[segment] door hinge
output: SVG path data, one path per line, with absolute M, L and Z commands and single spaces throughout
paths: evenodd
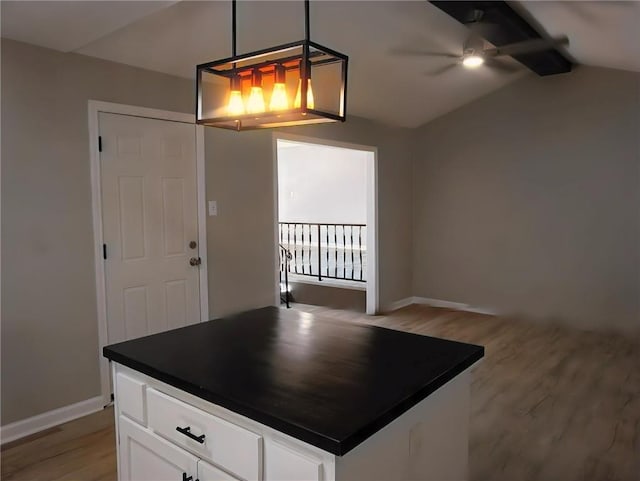
M 107 260 L 107 248 L 106 244 L 103 244 L 103 259 Z
M 102 152 L 102 138 L 100 135 L 98 138 L 98 148 L 99 152 Z

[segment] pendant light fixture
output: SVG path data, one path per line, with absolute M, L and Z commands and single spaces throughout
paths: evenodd
M 198 124 L 235 130 L 245 130 L 342 121 L 346 119 L 347 56 L 311 41 L 309 27 L 309 0 L 304 0 L 305 20 L 305 36 L 303 40 L 241 55 L 236 53 L 236 0 L 232 0 L 232 57 L 199 65 L 196 69 L 197 96 L 196 119 Z

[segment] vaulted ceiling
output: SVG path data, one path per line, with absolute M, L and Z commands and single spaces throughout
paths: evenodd
M 398 126 L 415 127 L 503 86 L 528 73 L 525 69 L 510 73 L 483 68 L 468 70 L 461 67 L 437 76 L 427 74 L 442 67 L 449 60 L 445 58 L 396 55 L 398 49 L 417 48 L 458 54 L 469 33 L 465 27 L 426 1 L 314 1 L 311 5 L 311 36 L 314 41 L 349 54 L 349 113 Z M 230 2 L 212 1 L 45 1 L 41 2 L 2 1 L 2 36 L 66 52 L 74 52 L 193 79 L 196 64 L 230 56 Z M 566 34 L 571 40 L 566 52 L 579 63 L 640 72 L 640 2 L 524 1 L 513 6 L 552 35 Z M 288 1 L 240 1 L 238 5 L 238 52 L 242 53 L 299 39 L 303 36 L 303 3 Z

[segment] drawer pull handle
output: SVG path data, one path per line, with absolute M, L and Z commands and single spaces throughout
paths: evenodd
M 191 433 L 191 429 L 190 426 L 188 426 L 184 428 L 178 427 L 176 427 L 176 430 L 181 433 L 193 440 L 194 440 L 201 444 L 204 444 L 205 440 L 205 434 L 203 434 L 199 436 L 197 436 Z

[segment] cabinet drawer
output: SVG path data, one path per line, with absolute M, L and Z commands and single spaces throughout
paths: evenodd
M 145 400 L 145 396 L 146 384 L 122 373 L 117 373 L 116 378 L 116 384 L 118 408 L 121 413 L 138 422 L 145 425 L 147 421 L 146 417 Z
M 283 445 L 273 442 L 269 442 L 265 448 L 265 479 L 268 481 L 320 481 L 322 478 L 322 463 L 294 451 Z
M 194 453 L 201 458 L 212 462 L 243 479 L 252 481 L 261 479 L 262 463 L 262 437 L 241 427 L 237 426 L 149 387 L 147 391 L 148 426 L 153 430 L 177 444 Z

